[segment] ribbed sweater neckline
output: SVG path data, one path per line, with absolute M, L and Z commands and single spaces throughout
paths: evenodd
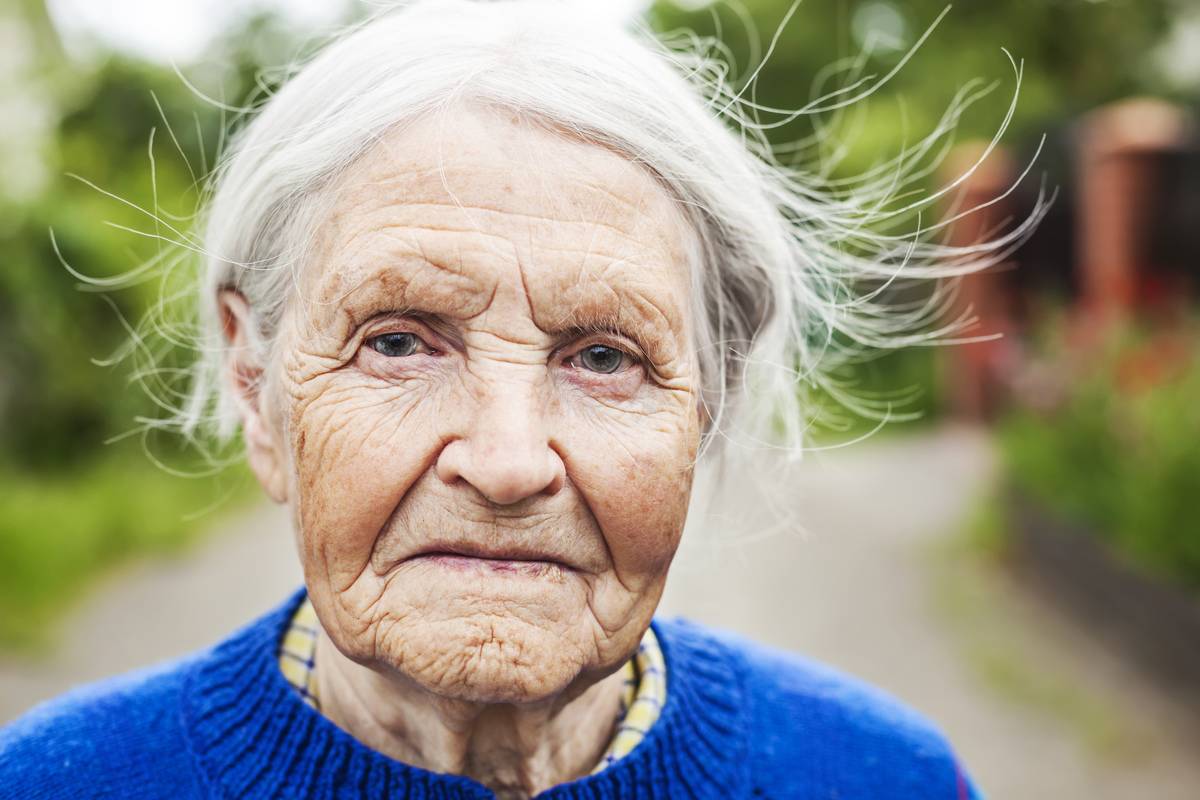
M 424 799 L 493 798 L 488 788 L 466 777 L 436 773 L 394 760 L 363 745 L 302 701 L 277 668 L 278 643 L 304 594 L 301 590 L 290 600 L 210 651 L 193 669 L 183 700 L 182 719 L 200 770 L 217 795 L 242 798 L 309 797 Z M 632 752 L 603 771 L 547 790 L 537 798 L 731 797 L 743 782 L 746 744 L 743 694 L 734 654 L 701 629 L 686 622 L 655 620 L 652 624 L 660 642 L 672 684 L 664 709 L 645 739 Z

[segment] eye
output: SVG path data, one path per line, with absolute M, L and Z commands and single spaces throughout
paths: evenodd
M 626 362 L 630 357 L 625 353 L 617 348 L 597 344 L 586 347 L 577 354 L 578 363 L 584 368 L 590 371 L 603 374 L 611 374 L 617 372 Z
M 369 346 L 377 352 L 386 357 L 404 357 L 413 355 L 423 347 L 428 348 L 417 334 L 406 332 L 392 332 L 373 337 L 367 341 Z

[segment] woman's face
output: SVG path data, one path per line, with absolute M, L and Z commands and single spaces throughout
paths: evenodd
M 334 205 L 319 226 L 315 254 L 282 326 L 276 388 L 278 442 L 308 588 L 324 627 L 339 650 L 360 663 L 393 671 L 442 696 L 487 702 L 532 702 L 596 680 L 618 667 L 634 651 L 657 603 L 684 524 L 699 436 L 697 369 L 692 346 L 686 226 L 669 195 L 642 169 L 606 149 L 566 138 L 482 109 L 463 108 L 391 135 L 375 145 L 337 184 Z

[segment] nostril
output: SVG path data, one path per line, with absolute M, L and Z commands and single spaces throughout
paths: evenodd
M 545 485 L 541 491 L 543 494 L 552 495 L 561 490 L 565 482 L 565 477 L 562 472 L 562 470 L 558 470 L 553 476 L 551 480 Z
M 435 466 L 435 471 L 438 478 L 447 484 L 453 484 L 457 481 L 464 479 L 464 461 L 467 455 L 465 451 L 465 443 L 459 438 L 444 445 L 438 456 Z
M 459 439 L 451 442 L 444 447 L 436 463 L 437 476 L 445 483 L 452 484 L 460 480 L 472 487 L 491 502 L 500 505 L 510 505 L 539 494 L 551 495 L 559 491 L 565 483 L 565 468 L 559 455 L 551 447 L 529 448 L 511 446 L 504 448 L 475 446 L 470 441 Z

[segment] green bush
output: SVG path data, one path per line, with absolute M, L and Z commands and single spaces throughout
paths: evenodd
M 81 597 L 97 575 L 134 554 L 169 554 L 183 549 L 222 512 L 255 493 L 253 481 L 245 468 L 229 468 L 216 477 L 198 478 L 173 475 L 155 465 L 129 441 L 102 458 L 77 471 L 49 476 L 0 467 L 0 594 L 0 647 L 39 646 L 49 642 L 54 620 Z
M 1015 414 L 1001 426 L 1000 438 L 1006 466 L 1015 485 L 1061 516 L 1081 523 L 1105 539 L 1119 553 L 1150 570 L 1200 589 L 1200 524 L 1196 523 L 1200 496 L 1200 361 L 1197 357 L 1196 336 L 1175 332 L 1170 334 L 1122 333 L 1087 357 L 1053 356 L 1062 388 L 1056 401 L 1037 410 L 1028 409 Z

